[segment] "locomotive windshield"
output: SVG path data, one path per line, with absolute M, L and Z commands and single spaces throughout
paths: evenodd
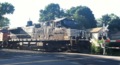
M 77 21 L 71 20 L 64 20 L 63 23 L 64 23 L 64 27 L 74 29 L 82 29 L 83 27 L 79 25 Z
M 73 21 L 65 20 L 64 23 L 66 25 L 72 26 L 78 24 L 76 21 Z
M 35 24 L 35 28 L 40 28 L 42 26 L 39 24 Z

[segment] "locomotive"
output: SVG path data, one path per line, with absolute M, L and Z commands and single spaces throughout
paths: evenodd
M 78 22 L 73 19 L 67 18 L 61 18 L 59 19 L 53 20 L 42 22 L 37 23 L 33 24 L 32 21 L 29 20 L 27 23 L 28 24 L 24 27 L 18 27 L 11 29 L 13 28 L 9 28 L 8 31 L 8 37 L 7 35 L 8 39 L 6 40 L 0 40 L 1 42 L 1 47 L 12 48 L 18 48 L 23 49 L 21 48 L 31 49 L 35 49 L 33 48 L 40 49 L 46 51 L 76 51 L 80 52 L 87 53 L 91 52 L 91 43 L 89 41 L 87 33 L 82 26 L 79 25 Z

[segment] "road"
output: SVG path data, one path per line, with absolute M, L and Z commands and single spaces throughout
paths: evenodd
M 27 53 L 23 52 L 25 53 L 15 52 L 7 52 L 7 54 L 4 54 L 4 58 L 1 54 L 2 57 L 0 59 L 0 65 L 120 65 L 120 56 L 111 56 L 95 55 L 88 54 L 74 53 L 58 52 L 47 52 L 43 53 L 45 52 L 37 53 Z

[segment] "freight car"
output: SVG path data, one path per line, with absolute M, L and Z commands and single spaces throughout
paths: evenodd
M 82 26 L 78 25 L 78 22 L 73 19 L 67 18 L 63 18 L 59 19 L 48 21 L 37 23 L 33 24 L 32 21 L 28 21 L 26 26 L 24 27 L 17 27 L 13 29 L 7 29 L 10 31 L 8 31 L 10 35 L 8 35 L 9 39 L 5 42 L 3 44 L 3 41 L 1 46 L 3 45 L 4 47 L 11 48 L 18 48 L 23 49 L 21 48 L 33 49 L 35 48 L 44 50 L 45 51 L 57 51 L 55 50 L 63 51 L 65 50 L 82 52 L 87 53 L 91 52 L 91 44 L 88 39 L 87 33 L 86 32 L 83 28 Z

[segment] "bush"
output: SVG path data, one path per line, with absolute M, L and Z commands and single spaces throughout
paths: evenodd
M 91 49 L 91 53 L 94 54 L 95 52 L 95 44 L 90 45 L 92 46 Z
M 101 40 L 97 40 L 97 42 L 98 44 L 103 43 L 104 40 L 102 38 Z
M 100 46 L 96 47 L 95 44 L 92 44 L 91 51 L 92 54 L 102 54 L 103 52 L 103 50 Z
M 91 52 L 93 54 L 102 54 L 103 53 L 103 49 L 99 46 L 96 47 L 95 44 L 92 43 Z M 103 43 L 103 39 L 101 40 L 97 40 L 97 42 L 98 44 Z

